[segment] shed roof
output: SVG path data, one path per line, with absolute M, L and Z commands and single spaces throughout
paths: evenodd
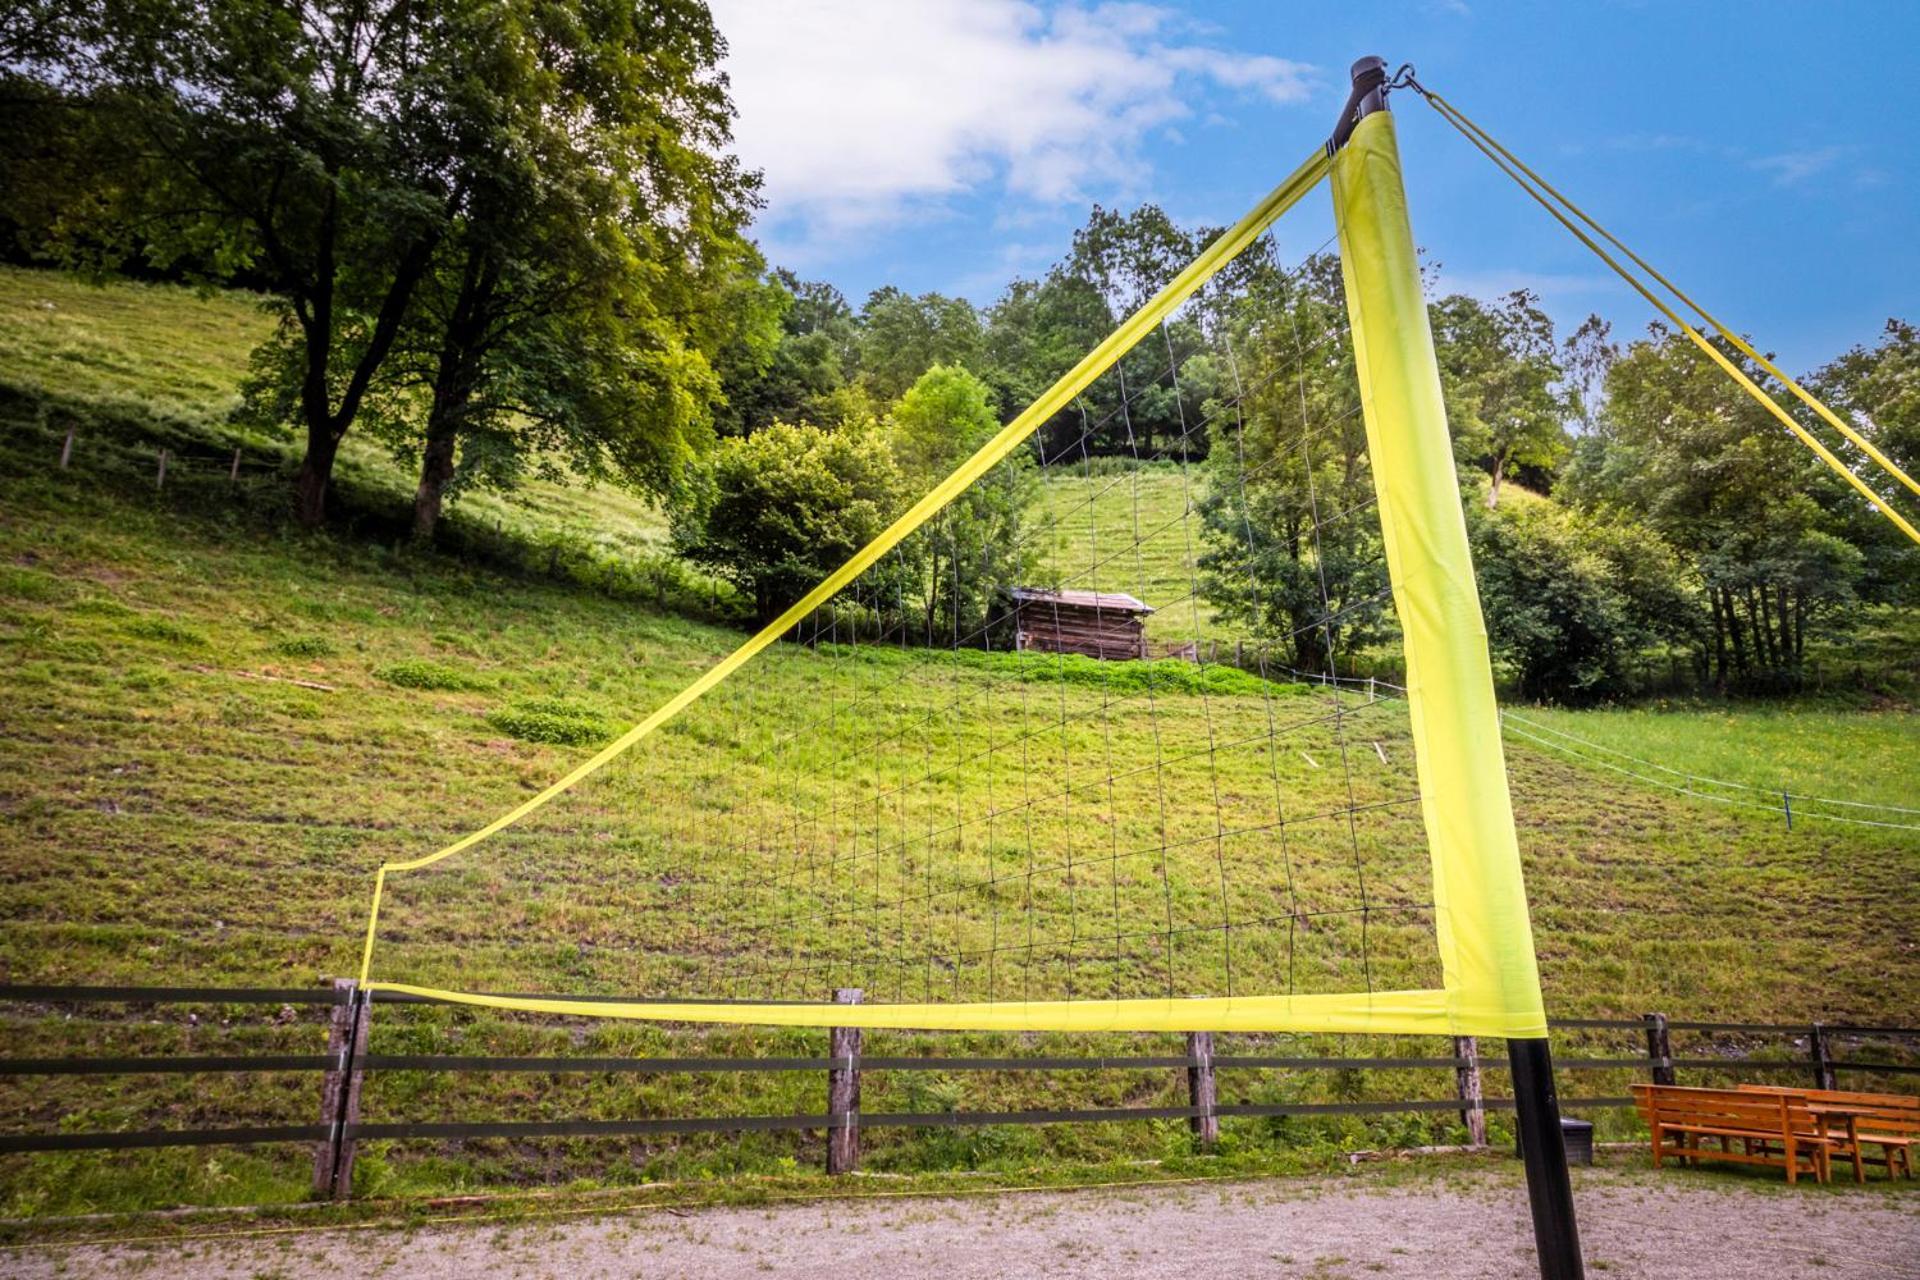
M 1072 590 L 1051 591 L 1033 588 L 1015 588 L 1012 593 L 1015 600 L 1024 603 L 1058 604 L 1072 607 L 1139 614 L 1154 613 L 1154 608 L 1127 593 Z

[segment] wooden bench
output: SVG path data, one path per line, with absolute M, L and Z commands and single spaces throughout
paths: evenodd
M 1913 1178 L 1913 1147 L 1920 1144 L 1920 1097 L 1868 1092 L 1810 1089 L 1746 1084 L 1739 1090 L 1757 1094 L 1780 1094 L 1804 1099 L 1811 1104 L 1829 1104 L 1848 1108 L 1853 1122 L 1848 1132 L 1835 1132 L 1830 1118 L 1827 1127 L 1829 1140 L 1834 1152 L 1851 1160 L 1858 1181 L 1865 1159 L 1863 1147 L 1878 1146 L 1890 1178 L 1898 1175 Z
M 1641 1084 L 1631 1087 L 1636 1105 L 1651 1134 L 1653 1163 L 1658 1169 L 1669 1155 L 1688 1163 L 1717 1160 L 1785 1168 L 1788 1183 L 1796 1183 L 1803 1168 L 1821 1182 L 1829 1180 L 1832 1141 L 1824 1135 L 1803 1099 L 1792 1094 Z M 1718 1149 L 1705 1145 L 1709 1139 L 1718 1139 Z

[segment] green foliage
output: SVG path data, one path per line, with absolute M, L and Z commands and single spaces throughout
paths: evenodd
M 706 359 L 723 344 L 736 312 L 709 304 L 732 273 L 758 265 L 739 234 L 755 184 L 727 153 L 731 113 L 725 78 L 712 73 L 723 47 L 705 7 L 694 0 L 650 0 L 637 5 L 407 3 L 282 5 L 246 0 L 196 6 L 141 0 L 64 35 L 54 56 L 27 69 L 101 128 L 87 155 L 91 180 L 40 219 L 67 254 L 108 266 L 139 256 L 153 266 L 219 281 L 243 274 L 273 290 L 282 324 L 257 354 L 249 404 L 262 426 L 297 422 L 307 438 L 296 490 L 301 520 L 320 521 L 340 440 L 366 410 L 403 452 L 419 430 L 428 438 L 421 522 L 430 526 L 463 430 L 475 437 L 467 474 L 505 483 L 531 452 L 564 447 L 587 473 L 613 472 L 658 485 L 702 435 L 719 388 Z
M 928 637 L 931 643 L 978 643 L 989 620 L 1003 613 L 1007 591 L 1026 583 L 1034 558 L 1023 537 L 1022 522 L 1036 492 L 1032 455 L 1018 451 L 967 488 L 903 547 L 901 577 L 920 614 L 904 632 Z M 936 365 L 920 377 L 894 407 L 888 418 L 888 439 L 910 496 L 926 492 L 996 434 L 999 424 L 991 404 L 992 392 L 982 380 L 958 366 Z
M 883 403 L 903 396 L 922 374 L 939 364 L 974 367 L 980 360 L 982 332 L 979 316 L 967 300 L 931 293 L 915 296 L 889 285 L 873 291 L 861 309 L 858 336 L 859 367 L 869 395 Z
M 558 698 L 534 698 L 521 700 L 489 712 L 486 717 L 487 723 L 502 732 L 524 741 L 563 746 L 598 745 L 612 736 L 612 729 L 604 716 L 595 710 Z
M 328 637 L 313 635 L 304 635 L 284 638 L 274 643 L 273 651 L 282 656 L 296 658 L 323 658 L 333 656 L 339 651 Z M 390 681 L 394 683 L 404 683 L 404 681 Z
M 408 659 L 375 668 L 372 673 L 375 678 L 397 687 L 427 691 L 469 691 L 493 688 L 493 682 L 447 665 L 426 659 Z
M 1627 692 L 1628 661 L 1657 642 L 1690 641 L 1700 620 L 1697 602 L 1685 583 L 1677 559 L 1649 533 L 1632 526 L 1609 526 L 1569 513 L 1552 502 L 1535 502 L 1468 514 L 1475 570 L 1493 658 L 1511 671 L 1518 694 L 1528 700 L 1583 703 Z
M 1371 515 L 1374 481 L 1365 461 L 1367 443 L 1350 347 L 1346 343 L 1282 344 L 1249 342 L 1243 378 L 1253 390 L 1234 413 L 1213 415 L 1206 491 L 1199 503 L 1208 548 L 1199 561 L 1203 589 L 1224 620 L 1277 647 L 1284 661 L 1304 672 L 1328 673 L 1337 659 L 1392 633 L 1378 518 Z M 1251 296 L 1235 324 L 1271 332 L 1322 335 L 1335 325 L 1343 305 L 1337 261 L 1316 256 L 1286 289 Z
M 772 619 L 875 536 L 898 507 L 902 490 L 900 473 L 877 429 L 828 430 L 776 423 L 750 436 L 723 441 L 690 475 L 672 502 L 673 544 L 680 554 L 731 582 L 754 602 L 755 616 L 763 623 Z
M 143 616 L 126 623 L 123 629 L 127 635 L 175 649 L 204 649 L 209 642 L 205 634 L 194 628 L 162 617 Z
M 1633 344 L 1609 371 L 1607 408 L 1597 432 L 1584 440 L 1567 474 L 1567 497 L 1584 508 L 1643 525 L 1680 556 L 1706 599 L 1700 658 L 1717 686 L 1793 687 L 1803 679 L 1808 634 L 1843 633 L 1857 615 L 1853 605 L 1869 582 L 1896 597 L 1920 567 L 1912 548 L 1891 547 L 1884 532 L 1864 529 L 1865 513 L 1854 494 L 1684 337 L 1656 328 L 1651 338 Z
M 1449 421 L 1459 459 L 1465 464 L 1484 466 L 1491 480 L 1487 506 L 1497 505 L 1502 485 L 1512 469 L 1520 466 L 1550 473 L 1563 459 L 1569 445 L 1563 423 L 1570 406 L 1559 385 L 1562 379 L 1550 320 L 1539 307 L 1536 294 L 1518 289 L 1491 306 L 1464 295 L 1451 295 L 1430 308 Z

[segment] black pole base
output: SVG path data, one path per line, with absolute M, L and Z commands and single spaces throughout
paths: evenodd
M 1548 1041 L 1544 1038 L 1507 1040 L 1521 1147 L 1542 1280 L 1583 1280 L 1584 1273 Z

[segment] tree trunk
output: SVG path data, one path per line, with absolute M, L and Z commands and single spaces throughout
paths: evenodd
M 331 476 L 339 441 L 327 424 L 315 425 L 309 421 L 305 454 L 295 480 L 295 515 L 299 523 L 308 528 L 317 528 L 323 525 Z
M 1758 617 L 1756 625 L 1765 638 L 1763 647 L 1769 666 L 1777 670 L 1783 665 L 1775 631 L 1768 589 L 1763 585 L 1757 591 Z M 1750 596 L 1749 612 L 1752 616 L 1753 606 Z
M 1502 456 L 1496 455 L 1493 464 L 1490 487 L 1487 503 L 1488 509 L 1496 509 L 1504 476 L 1504 470 L 1507 460 Z
M 1717 692 L 1724 695 L 1727 687 L 1728 671 L 1728 661 L 1726 627 L 1720 596 L 1717 590 L 1709 589 L 1713 635 L 1714 678 Z
M 1762 667 L 1763 672 L 1770 674 L 1777 668 L 1769 647 L 1770 636 L 1759 615 L 1753 588 L 1748 588 L 1743 594 L 1750 634 L 1751 645 L 1756 663 Z
M 1722 607 L 1733 655 L 1734 668 L 1737 674 L 1744 676 L 1750 671 L 1744 640 L 1730 587 L 1721 589 Z
M 423 546 L 432 544 L 441 514 L 445 487 L 453 475 L 457 433 L 451 422 L 439 421 L 437 412 L 429 419 L 421 473 L 415 497 L 412 537 L 415 543 Z

